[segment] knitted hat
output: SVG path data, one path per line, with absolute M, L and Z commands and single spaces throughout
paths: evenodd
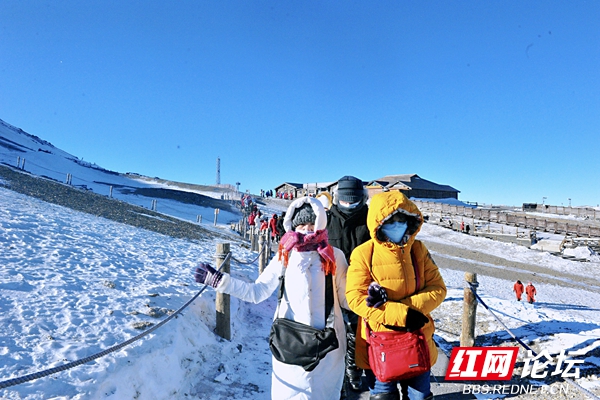
M 351 176 L 344 176 L 338 181 L 337 192 L 337 196 L 338 200 L 350 203 L 355 203 L 363 200 L 364 196 L 364 189 L 362 181 L 355 177 Z
M 314 224 L 316 220 L 316 216 L 312 208 L 311 204 L 305 202 L 301 207 L 297 208 L 293 216 L 292 221 L 292 230 L 294 230 L 297 226 L 301 225 L 310 224 L 308 223 Z

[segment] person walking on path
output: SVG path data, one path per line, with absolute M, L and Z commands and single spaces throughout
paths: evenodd
M 217 271 L 208 264 L 201 264 L 196 270 L 195 281 L 212 286 L 219 292 L 229 294 L 249 302 L 258 303 L 268 298 L 279 285 L 280 277 L 284 280 L 282 297 L 276 312 L 275 318 L 291 320 L 322 330 L 329 325 L 326 320 L 331 320 L 325 312 L 327 297 L 333 297 L 333 326 L 339 347 L 327 353 L 312 370 L 307 371 L 302 366 L 284 363 L 272 357 L 271 399 L 305 399 L 309 400 L 338 399 L 341 391 L 344 377 L 344 356 L 346 351 L 345 330 L 341 307 L 348 308 L 345 293 L 347 265 L 343 252 L 328 245 L 326 228 L 327 218 L 322 204 L 314 198 L 304 197 L 293 201 L 288 208 L 284 222 L 286 232 L 279 245 L 278 256 L 274 257 L 253 284 Z
M 517 301 L 521 301 L 521 297 L 524 291 L 524 286 L 520 280 L 517 280 L 513 287 L 513 291 L 514 291 L 516 295 Z
M 348 272 L 346 295 L 350 307 L 360 318 L 356 340 L 356 364 L 365 370 L 370 391 L 370 399 L 389 400 L 399 400 L 398 384 L 402 386 L 404 400 L 406 393 L 411 400 L 422 400 L 431 398 L 430 371 L 406 380 L 383 382 L 376 378 L 370 367 L 366 339 L 365 324 L 367 319 L 370 328 L 373 332 L 403 330 L 414 331 L 422 328 L 429 350 L 431 366 L 435 364 L 438 354 L 433 338 L 434 324 L 429 313 L 440 305 L 446 297 L 447 290 L 440 272 L 426 247 L 416 236 L 422 225 L 422 215 L 417 206 L 399 191 L 381 192 L 371 198 L 367 222 L 372 239 L 357 247 L 352 253 Z
M 276 213 L 274 213 L 269 221 L 269 228 L 271 232 L 271 237 L 273 242 L 278 242 L 279 238 L 279 232 L 277 227 L 278 225 L 278 217 Z
M 527 297 L 527 301 L 532 304 L 533 303 L 537 300 L 535 300 L 535 295 L 537 294 L 535 286 L 530 282 L 526 285 L 525 292 Z
M 362 180 L 352 176 L 345 176 L 339 179 L 337 188 L 334 193 L 333 204 L 328 214 L 328 222 L 327 227 L 329 238 L 329 245 L 341 249 L 348 261 L 353 250 L 359 245 L 369 240 L 370 236 L 367 226 L 367 218 L 368 208 L 366 204 L 368 193 L 364 187 Z M 346 311 L 344 315 L 346 324 L 347 346 L 346 365 L 346 380 L 352 390 L 357 391 L 361 390 L 361 378 L 363 371 L 355 365 L 355 338 L 358 321 L 358 316 L 351 311 Z M 341 396 L 344 398 L 345 392 Z
M 285 232 L 285 229 L 283 224 L 285 219 L 286 213 L 287 212 L 283 211 L 277 221 L 277 223 L 276 225 L 278 234 L 277 237 L 277 242 L 279 242 L 282 236 Z

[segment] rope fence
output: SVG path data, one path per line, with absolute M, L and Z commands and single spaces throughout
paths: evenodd
M 153 332 L 173 319 L 192 303 L 209 286 L 205 284 L 199 292 L 172 314 L 159 323 L 140 334 L 124 342 L 92 355 L 63 365 L 4 381 L 0 381 L 0 389 L 3 389 L 47 376 L 70 369 L 97 359 L 114 352 L 139 340 Z M 220 270 L 233 254 L 229 252 L 217 270 Z
M 257 256 L 253 260 L 245 262 L 239 260 L 232 256 L 232 260 L 239 264 L 245 265 L 252 264 L 257 261 L 262 254 L 263 254 L 266 248 L 266 246 L 263 246 Z
M 494 312 L 490 308 L 483 300 L 478 294 L 476 290 L 479 285 L 475 282 L 471 282 L 466 279 L 466 288 L 470 289 L 470 290 L 480 304 L 495 318 L 497 322 L 501 324 L 508 334 L 512 337 L 525 349 L 530 351 L 536 358 L 538 354 L 530 347 L 514 334 Z M 572 379 L 565 377 L 560 377 L 572 386 L 592 399 L 596 400 L 600 400 L 600 397 L 596 396 L 596 395 L 580 385 Z M 549 362 L 554 365 L 556 363 Z

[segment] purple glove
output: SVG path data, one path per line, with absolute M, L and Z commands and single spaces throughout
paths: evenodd
M 366 299 L 366 303 L 368 307 L 372 307 L 377 308 L 381 307 L 388 299 L 386 290 L 377 283 L 373 281 L 369 286 L 367 291 L 368 295 Z
M 205 284 L 214 288 L 218 286 L 222 278 L 223 274 L 213 268 L 210 264 L 206 263 L 200 263 L 195 272 L 195 280 L 196 282 Z

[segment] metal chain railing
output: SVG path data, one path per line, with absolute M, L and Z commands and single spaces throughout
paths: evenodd
M 45 370 L 0 382 L 0 389 L 6 388 L 44 377 L 63 371 L 67 370 L 79 365 L 84 364 L 109 354 L 129 345 L 141 339 L 167 323 L 178 315 L 196 299 L 209 285 L 205 284 L 200 291 L 176 311 L 164 320 L 140 334 L 126 341 L 116 345 L 98 353 L 92 355 L 63 365 Z M 232 258 L 232 253 L 229 252 L 219 267 L 219 271 L 231 256 Z
M 514 334 L 500 319 L 489 307 L 481 298 L 477 293 L 476 288 L 477 285 L 471 282 L 465 281 L 473 294 L 476 298 L 479 303 L 483 305 L 486 310 L 500 323 L 509 334 L 512 337 L 524 348 L 531 352 L 535 358 L 538 354 L 535 351 Z M 586 395 L 595 400 L 600 400 L 600 397 L 597 396 L 571 379 L 566 377 L 560 377 L 578 390 L 582 392 Z

